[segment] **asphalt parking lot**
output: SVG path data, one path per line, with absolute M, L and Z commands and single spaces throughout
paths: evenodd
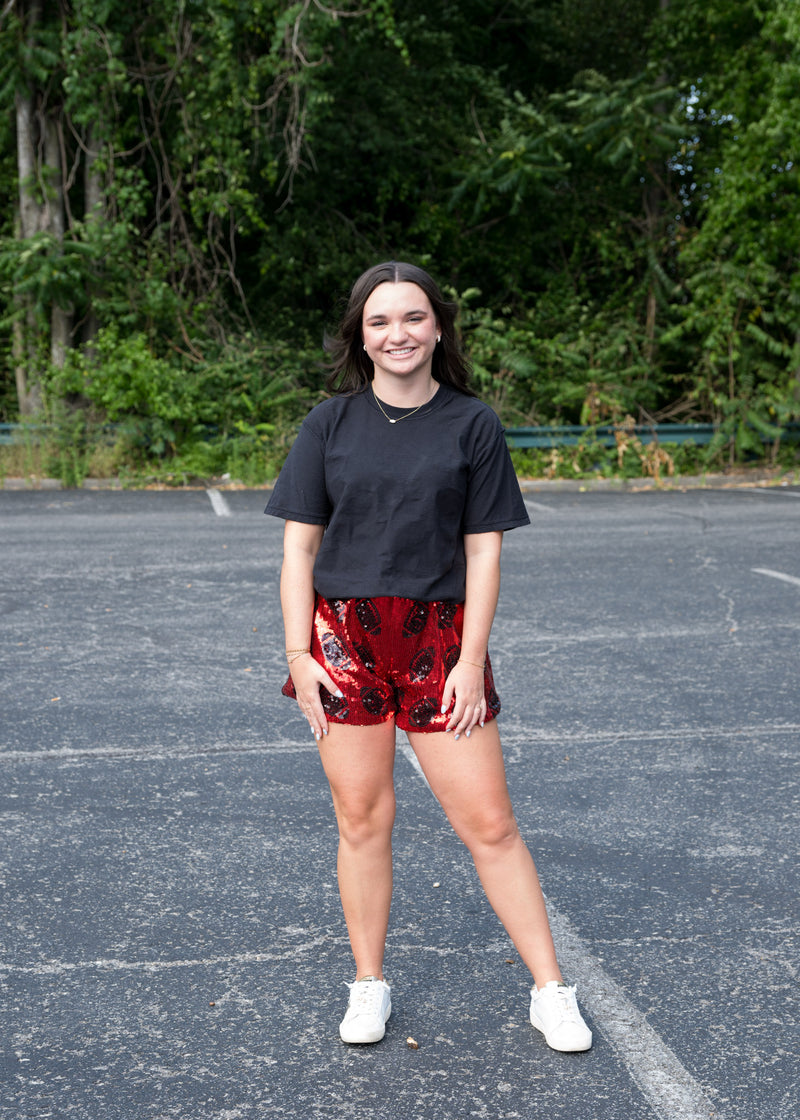
M 0 492 L 1 727 L 0 732 L 0 1117 L 4 1120 L 253 1120 L 260 1117 L 372 1120 L 529 1120 L 795 1120 L 800 1113 L 797 860 L 800 734 L 800 487 L 630 494 L 527 492 L 533 526 L 506 535 L 503 588 L 492 645 L 510 783 L 518 817 L 540 870 L 565 971 L 577 983 L 596 1046 L 583 1056 L 554 1054 L 527 1022 L 528 977 L 483 897 L 471 866 L 400 741 L 397 762 L 396 889 L 387 963 L 395 1007 L 385 1040 L 375 1047 L 347 1048 L 337 1036 L 352 971 L 335 882 L 335 827 L 315 746 L 293 704 L 278 694 L 285 672 L 277 590 L 282 525 L 262 515 L 264 492 Z

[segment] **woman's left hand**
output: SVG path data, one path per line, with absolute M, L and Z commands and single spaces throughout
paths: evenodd
M 483 726 L 487 712 L 487 708 L 484 691 L 484 670 L 465 662 L 458 662 L 448 676 L 444 688 L 441 711 L 445 713 L 453 706 L 446 730 L 454 732 L 456 741 L 463 732 L 468 737 L 476 724 Z

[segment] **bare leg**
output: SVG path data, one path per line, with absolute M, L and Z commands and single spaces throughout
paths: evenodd
M 470 851 L 486 895 L 540 988 L 549 981 L 562 979 L 555 952 L 543 895 L 533 860 L 519 833 L 508 792 L 497 724 L 491 721 L 482 728 L 476 726 L 467 740 L 463 735 L 457 743 L 451 733 L 410 733 L 409 738 L 427 779 L 455 831 Z
M 338 869 L 339 890 L 358 978 L 369 976 L 383 979 L 383 961 L 392 892 L 392 855 L 391 838 L 395 815 L 393 772 L 395 748 L 395 725 L 391 722 L 376 726 L 358 727 L 329 724 L 329 732 L 319 743 L 320 756 L 330 784 L 339 832 Z

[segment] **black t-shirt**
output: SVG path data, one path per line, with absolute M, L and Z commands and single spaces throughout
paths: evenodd
M 371 388 L 352 396 L 334 396 L 314 408 L 305 419 L 264 512 L 287 519 L 326 527 L 314 570 L 314 587 L 325 598 L 392 596 L 432 601 L 465 599 L 465 569 L 463 534 L 511 529 L 530 523 L 499 421 L 489 406 L 442 384 L 426 407 L 392 425 L 378 408 Z M 389 416 L 403 416 L 408 410 L 384 407 Z

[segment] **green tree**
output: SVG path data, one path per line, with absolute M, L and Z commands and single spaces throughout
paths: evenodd
M 243 282 L 242 246 L 266 233 L 276 208 L 291 201 L 295 179 L 304 166 L 311 91 L 330 61 L 326 40 L 340 22 L 369 19 L 384 38 L 396 36 L 390 4 L 381 0 L 362 5 L 344 0 L 334 9 L 316 0 L 293 4 L 272 0 L 219 0 L 203 5 L 171 0 L 156 6 L 140 0 L 61 0 L 45 8 L 40 0 L 18 0 L 6 6 L 0 32 L 4 88 L 17 102 L 19 225 L 0 245 L 0 271 L 6 288 L 5 322 L 15 335 L 19 408 L 29 413 L 42 407 L 41 380 L 46 363 L 62 367 L 69 346 L 90 342 L 101 326 L 113 323 L 146 333 L 156 357 L 180 352 L 198 361 L 207 342 L 224 343 L 229 331 L 254 327 Z M 49 352 L 41 352 L 41 339 L 50 337 Z
M 511 421 L 600 420 L 688 415 L 715 419 L 730 455 L 752 451 L 798 413 L 797 282 L 798 12 L 793 0 L 637 0 L 622 6 L 610 0 L 411 0 L 395 7 L 390 0 L 167 0 L 157 6 L 141 0 L 8 0 L 0 14 L 0 84 L 12 113 L 0 122 L 0 403 L 5 417 L 41 406 L 135 422 L 141 444 L 181 454 L 193 439 L 263 438 L 279 413 L 286 419 L 320 393 L 319 341 L 333 304 L 359 271 L 381 257 L 406 257 L 428 266 L 463 302 L 462 320 L 482 393 Z
M 800 148 L 800 12 L 793 0 L 774 0 L 770 5 L 742 4 L 734 15 L 727 4 L 692 6 L 688 22 L 682 17 L 674 36 L 680 44 L 695 25 L 702 56 L 689 62 L 706 67 L 702 76 L 695 72 L 688 112 L 691 141 L 687 146 L 688 182 L 684 189 L 684 231 L 678 260 L 685 297 L 679 323 L 669 334 L 667 340 L 696 354 L 685 389 L 720 424 L 720 442 L 727 445 L 731 462 L 737 453 L 761 450 L 762 437 L 776 440 L 784 423 L 800 416 L 798 373 L 800 366 L 798 246 L 800 242 L 800 170 L 795 159 Z M 710 51 L 719 52 L 716 66 L 710 70 Z
M 645 39 L 628 42 L 627 73 L 622 66 L 624 38 L 616 42 L 606 72 L 597 67 L 569 74 L 569 85 L 530 98 L 519 91 L 508 99 L 498 128 L 473 139 L 473 157 L 456 196 L 474 199 L 474 221 L 489 229 L 513 228 L 502 260 L 515 284 L 505 299 L 529 331 L 527 346 L 533 356 L 530 407 L 536 415 L 594 422 L 618 418 L 629 412 L 649 414 L 663 405 L 670 389 L 657 352 L 659 306 L 665 316 L 674 290 L 674 213 L 680 207 L 672 162 L 684 131 L 684 105 L 680 90 L 667 85 L 661 61 L 644 56 Z M 633 7 L 641 25 L 656 16 L 650 3 Z

